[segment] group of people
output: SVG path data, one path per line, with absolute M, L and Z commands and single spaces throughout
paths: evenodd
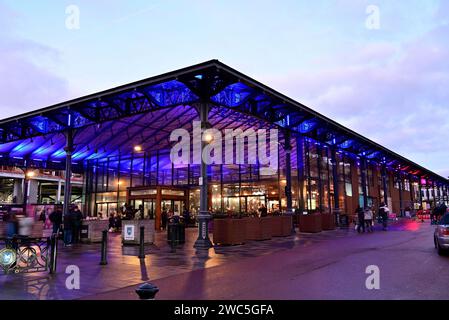
M 122 215 L 119 213 L 111 213 L 110 217 L 109 218 L 109 224 L 108 226 L 109 232 L 113 232 L 120 231 L 121 229 L 122 219 Z
M 18 217 L 15 212 L 8 210 L 3 216 L 3 221 L 6 222 L 7 227 L 6 228 L 6 237 L 21 236 L 30 236 L 31 234 L 34 222 L 34 219 L 30 217 Z
M 356 228 L 358 233 L 370 232 L 374 232 L 374 208 L 369 206 L 362 208 L 359 205 L 356 210 L 357 218 L 357 223 Z M 386 231 L 387 229 L 388 218 L 389 210 L 385 203 L 381 203 L 377 213 L 379 221 L 382 225 L 383 230 Z
M 174 212 L 171 210 L 166 209 L 168 208 L 163 208 L 162 212 L 161 213 L 161 224 L 162 230 L 166 230 L 168 225 L 169 219 L 175 216 Z M 185 209 L 184 208 L 182 215 L 183 220 L 185 225 L 188 226 L 190 225 L 191 221 L 191 215 L 189 210 Z
M 446 214 L 448 208 L 443 201 L 440 204 L 435 206 L 431 213 L 431 224 L 437 224 L 439 220 L 443 217 L 444 214 Z
M 82 213 L 77 205 L 74 205 L 69 208 L 67 215 L 63 216 L 63 211 L 61 206 L 56 206 L 54 211 L 50 214 L 49 218 L 53 225 L 53 234 L 59 234 L 61 230 L 61 227 L 63 227 L 63 238 L 65 246 L 70 246 L 80 242 L 81 227 L 83 218 L 83 214 Z

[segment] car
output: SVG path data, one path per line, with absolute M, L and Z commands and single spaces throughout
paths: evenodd
M 437 250 L 439 255 L 441 255 L 449 251 L 449 213 L 447 213 L 438 221 L 434 234 L 434 243 L 435 247 Z

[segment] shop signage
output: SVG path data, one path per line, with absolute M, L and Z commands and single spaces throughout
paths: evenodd
M 81 236 L 79 236 L 83 239 L 88 239 L 89 237 L 89 226 L 87 225 L 82 225 L 81 228 Z
M 135 226 L 133 225 L 125 225 L 124 232 L 124 240 L 127 241 L 134 241 L 135 239 Z

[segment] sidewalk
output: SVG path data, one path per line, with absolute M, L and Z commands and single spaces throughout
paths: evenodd
M 266 241 L 251 241 L 244 245 L 212 248 L 208 250 L 194 250 L 193 244 L 197 236 L 197 229 L 188 229 L 186 233 L 186 243 L 178 248 L 174 254 L 165 239 L 166 234 L 161 232 L 156 234 L 156 244 L 146 247 L 146 259 L 138 259 L 138 247 L 122 247 L 119 234 L 110 234 L 109 240 L 108 265 L 100 267 L 100 244 L 84 244 L 66 248 L 60 244 L 60 250 L 56 275 L 50 275 L 46 273 L 11 275 L 0 275 L 0 299 L 76 299 L 97 296 L 102 293 L 137 285 L 143 282 L 166 278 L 195 271 L 201 272 L 206 269 L 257 257 L 267 256 L 284 251 L 288 252 L 296 248 L 306 248 L 316 243 L 333 241 L 337 239 L 357 236 L 353 228 L 321 232 L 317 234 L 305 234 L 301 233 L 283 238 L 276 238 Z M 64 284 L 68 276 L 65 272 L 68 265 L 76 265 L 80 270 L 81 290 L 68 290 Z

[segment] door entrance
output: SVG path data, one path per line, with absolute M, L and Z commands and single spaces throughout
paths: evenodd
M 146 218 L 155 219 L 155 226 L 156 230 L 160 230 L 161 226 L 161 215 L 163 211 L 177 216 L 182 215 L 184 208 L 188 207 L 188 189 L 184 188 L 180 188 L 160 186 L 149 186 L 147 187 L 135 187 L 127 189 L 127 202 L 136 209 L 143 209 L 143 217 Z
M 163 211 L 164 209 L 168 212 L 174 212 L 172 213 L 176 216 L 180 216 L 182 213 L 185 207 L 184 201 L 178 200 L 162 200 L 161 203 L 161 207 Z
M 142 206 L 144 216 L 142 217 L 145 218 L 154 219 L 155 215 L 156 205 L 156 200 L 154 199 L 133 199 L 135 200 L 130 200 L 130 204 L 136 209 L 140 209 L 141 207 Z

